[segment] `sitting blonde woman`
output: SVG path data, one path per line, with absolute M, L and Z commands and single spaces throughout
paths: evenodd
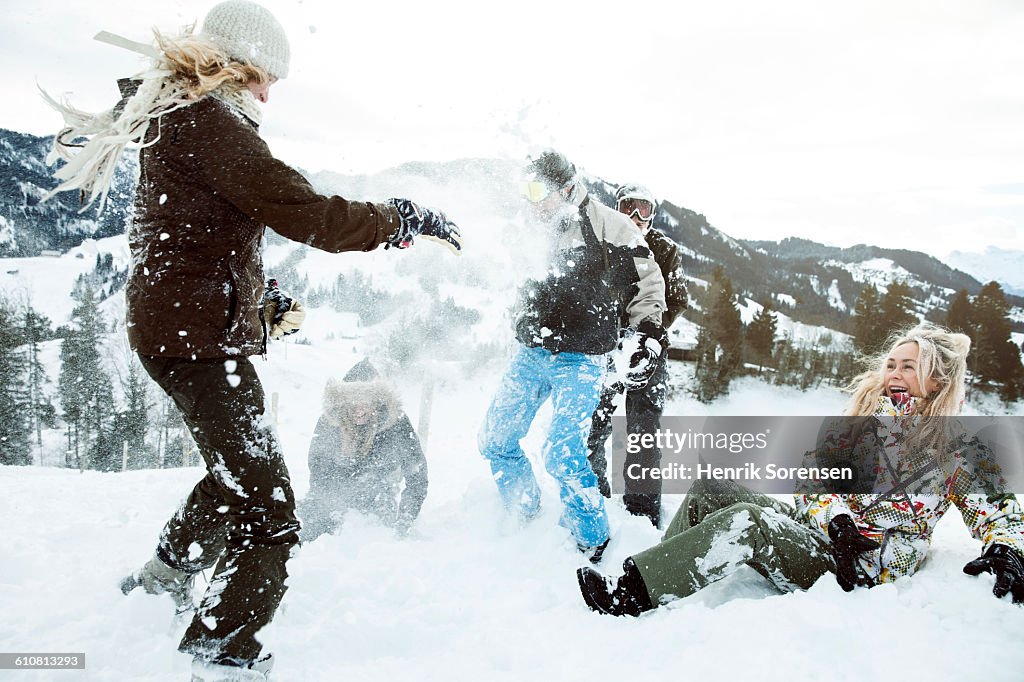
M 957 470 L 921 479 L 913 492 L 905 489 L 887 494 L 797 494 L 794 507 L 729 482 L 696 482 L 659 544 L 625 560 L 625 574 L 613 581 L 586 567 L 578 570 L 578 583 L 589 608 L 610 615 L 638 615 L 669 600 L 686 597 L 748 565 L 784 592 L 808 588 L 830 571 L 845 591 L 872 586 L 912 575 L 927 557 L 934 527 L 951 505 L 956 505 L 973 537 L 982 542 L 982 556 L 963 567 L 966 574 L 995 573 L 995 596 L 1011 595 L 1016 604 L 1024 601 L 1024 521 L 1019 501 L 1011 494 L 985 496 L 972 493 L 979 489 L 978 471 L 967 466 L 964 451 L 985 448 L 962 437 L 943 440 L 948 451 L 937 455 Z M 873 360 L 871 369 L 854 379 L 847 415 L 868 417 L 923 418 L 957 415 L 963 401 L 969 338 L 927 323 L 894 336 L 885 352 Z M 877 430 L 864 431 L 864 437 L 883 436 L 882 448 L 906 459 L 909 439 L 884 426 L 895 421 L 881 419 Z

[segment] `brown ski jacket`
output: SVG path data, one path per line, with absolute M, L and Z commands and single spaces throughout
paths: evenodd
M 128 233 L 133 263 L 126 290 L 128 336 L 132 349 L 144 355 L 200 359 L 260 354 L 265 348 L 265 332 L 260 310 L 264 279 L 260 250 L 265 225 L 285 237 L 328 252 L 372 251 L 399 227 L 399 216 L 392 206 L 321 195 L 295 170 L 273 157 L 253 122 L 215 97 L 206 96 L 193 104 L 164 114 L 159 120 L 157 142 L 141 150 L 134 219 Z

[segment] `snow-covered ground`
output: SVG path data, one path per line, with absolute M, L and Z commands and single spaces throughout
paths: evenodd
M 544 262 L 543 242 L 517 215 L 501 170 L 425 180 L 401 168 L 375 179 L 320 176 L 321 187 L 357 199 L 407 195 L 443 208 L 465 229 L 467 249 L 459 260 L 427 244 L 409 250 L 335 255 L 306 251 L 295 268 L 317 288 L 359 270 L 390 296 L 396 311 L 374 326 L 362 327 L 354 314 L 313 307 L 298 337 L 271 345 L 268 359 L 253 358 L 269 396 L 278 398 L 277 426 L 297 495 L 304 495 L 309 485 L 305 456 L 317 417 L 323 383 L 368 356 L 388 372 L 427 448 L 431 490 L 411 537 L 402 541 L 367 517 L 348 520 L 343 531 L 302 547 L 289 565 L 290 586 L 279 614 L 262 636 L 278 660 L 273 678 L 280 681 L 403 680 L 640 680 L 955 679 L 1007 682 L 1024 677 L 1024 610 L 991 597 L 991 577 L 967 578 L 959 569 L 979 551 L 954 511 L 939 527 L 929 565 L 911 580 L 845 595 L 829 577 L 804 594 L 777 595 L 750 570 L 641 619 L 611 619 L 585 609 L 573 575 L 582 561 L 566 531 L 558 527 L 557 487 L 535 462 L 545 497 L 540 517 L 523 529 L 503 517 L 488 467 L 477 452 L 476 434 L 511 349 L 508 312 L 517 285 Z M 102 473 L 35 466 L 0 468 L 0 526 L 4 541 L 0 564 L 0 652 L 85 652 L 86 671 L 0 672 L 0 680 L 184 680 L 190 660 L 175 649 L 185 625 L 171 623 L 171 600 L 117 590 L 118 579 L 150 558 L 161 525 L 204 472 L 198 468 Z M 124 236 L 85 244 L 61 258 L 7 259 L 0 262 L 0 288 L 30 302 L 57 325 L 68 322 L 74 278 L 94 267 L 97 253 L 113 253 L 119 266 L 125 261 Z M 838 414 L 845 397 L 832 387 L 801 391 L 746 378 L 735 382 L 730 394 L 707 406 L 686 395 L 690 365 L 673 363 L 673 385 L 680 387 L 665 415 Z M 425 348 L 404 371 L 387 361 L 389 339 L 413 329 L 406 312 L 427 315 L 434 300 L 450 298 L 458 305 L 480 311 L 481 320 L 439 346 Z M 660 534 L 645 522 L 628 516 L 617 500 L 610 504 L 612 541 L 602 568 L 615 575 L 625 557 L 658 541 Z M 122 370 L 129 356 L 121 328 L 105 341 L 107 363 Z M 536 459 L 551 414 L 545 406 L 523 446 Z M 265 250 L 268 275 L 294 254 L 295 246 L 276 244 Z M 61 430 L 44 433 L 43 463 L 62 460 Z M 59 342 L 49 342 L 42 351 L 52 385 L 59 375 Z M 100 307 L 110 320 L 123 320 L 123 296 L 117 295 Z M 967 413 L 1003 413 L 997 400 L 968 404 Z M 422 410 L 424 385 L 434 386 L 429 426 Z M 665 497 L 668 515 L 683 502 L 680 496 Z M 682 326 L 679 339 L 692 339 L 692 326 Z M 473 353 L 458 351 L 463 340 Z
M 992 577 L 970 578 L 960 568 L 979 552 L 954 510 L 939 526 L 929 564 L 914 577 L 871 590 L 846 594 L 827 576 L 806 593 L 777 595 L 751 570 L 639 619 L 602 617 L 585 609 L 573 573 L 583 563 L 567 533 L 558 527 L 557 487 L 534 461 L 545 496 L 541 516 L 523 529 L 503 518 L 488 467 L 476 452 L 476 432 L 505 363 L 500 357 L 470 376 L 454 365 L 434 365 L 435 391 L 427 442 L 431 490 L 411 537 L 401 541 L 369 518 L 353 517 L 343 530 L 302 547 L 290 564 L 289 593 L 262 639 L 278 658 L 273 679 L 286 681 L 383 680 L 698 680 L 891 679 L 1016 681 L 1024 670 L 1024 610 L 991 596 Z M 132 680 L 179 681 L 187 678 L 189 659 L 175 650 L 184 625 L 171 623 L 171 600 L 135 592 L 124 598 L 116 587 L 120 578 L 149 558 L 162 523 L 204 472 L 198 468 L 104 474 L 43 467 L 0 467 L 0 508 L 5 548 L 0 566 L 0 652 L 86 652 L 86 671 L 0 672 L 1 680 Z M 319 410 L 319 396 L 327 376 L 341 374 L 374 347 L 363 340 L 339 339 L 306 345 L 274 343 L 268 360 L 253 359 L 269 393 L 279 393 L 278 429 L 298 496 L 309 488 L 305 454 Z M 745 379 L 725 398 L 709 407 L 677 394 L 665 414 L 829 414 L 841 409 L 844 397 L 832 388 L 801 392 Z M 613 539 L 602 568 L 616 575 L 623 558 L 658 541 L 658 532 L 613 501 L 610 506 Z M 409 375 L 393 377 L 414 424 L 420 423 L 421 379 Z M 551 413 L 543 409 L 524 445 L 535 459 Z M 673 364 L 677 383 L 685 380 L 687 365 Z M 675 511 L 683 497 L 667 496 L 668 512 Z

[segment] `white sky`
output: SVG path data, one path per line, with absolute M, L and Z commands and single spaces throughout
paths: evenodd
M 844 246 L 860 242 L 926 251 L 942 257 L 950 250 L 981 251 L 988 245 L 1021 249 L 1024 232 L 1024 3 L 1007 0 L 813 0 L 693 2 L 456 2 L 266 0 L 292 38 L 291 76 L 273 88 L 262 131 L 279 157 L 307 169 L 366 174 L 407 161 L 489 156 L 521 158 L 539 146 L 554 145 L 587 170 L 614 182 L 641 182 L 660 196 L 706 215 L 711 223 L 735 237 L 773 240 L 793 235 Z M 115 78 L 140 69 L 134 54 L 90 40 L 101 28 L 144 41 L 153 25 L 167 32 L 202 18 L 212 2 L 165 0 L 160 3 L 0 0 L 0 127 L 50 135 L 60 122 L 35 93 L 35 82 L 87 109 L 106 109 L 116 98 Z

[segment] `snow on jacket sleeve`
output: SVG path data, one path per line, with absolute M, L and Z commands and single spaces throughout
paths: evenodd
M 400 220 L 395 208 L 385 204 L 350 201 L 338 196 L 325 196 L 318 193 L 300 173 L 275 158 L 252 125 L 212 98 L 208 97 L 183 110 L 193 115 L 163 134 L 173 135 L 172 147 L 180 150 L 180 158 L 170 157 L 163 160 L 176 164 L 183 173 L 195 173 L 200 181 L 214 189 L 246 215 L 261 222 L 286 238 L 329 252 L 373 250 L 398 228 Z
M 1009 494 L 990 496 L 977 494 L 951 496 L 951 500 L 958 508 L 972 536 L 983 543 L 982 554 L 993 544 L 1004 544 L 1012 547 L 1024 556 L 1024 519 L 1021 506 L 1015 495 Z
M 400 522 L 404 519 L 408 524 L 417 518 L 427 495 L 428 485 L 427 463 L 418 438 L 407 416 L 403 416 L 390 431 L 390 446 L 397 456 L 405 483 L 400 502 L 398 515 Z
M 327 493 L 337 473 L 331 464 L 333 455 L 340 449 L 340 438 L 338 429 L 331 427 L 322 415 L 316 425 L 310 444 L 308 455 L 308 463 L 310 474 L 310 492 Z

